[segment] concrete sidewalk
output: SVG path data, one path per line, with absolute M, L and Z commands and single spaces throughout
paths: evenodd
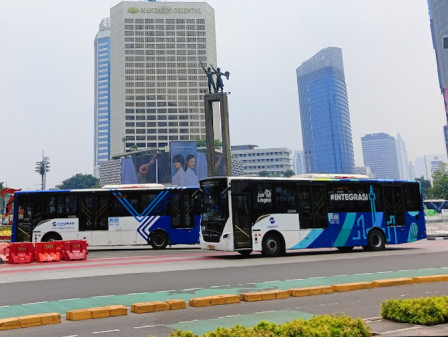
M 448 336 L 448 324 L 443 324 L 431 326 L 416 325 L 412 324 L 395 322 L 384 319 L 380 317 L 377 318 L 364 320 L 370 326 L 373 336 Z

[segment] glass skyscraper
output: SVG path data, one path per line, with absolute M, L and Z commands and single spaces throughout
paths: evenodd
M 432 38 L 436 56 L 439 82 L 440 88 L 444 99 L 447 124 L 444 126 L 444 130 L 446 149 L 448 154 L 448 0 L 428 0 L 429 13 Z
M 106 18 L 101 21 L 98 32 L 95 38 L 94 44 L 95 50 L 95 81 L 94 85 L 95 89 L 94 126 L 94 175 L 99 177 L 99 165 L 103 162 L 110 160 L 110 19 Z
M 342 49 L 330 47 L 322 50 L 296 69 L 299 98 L 302 133 L 304 166 L 307 173 L 355 173 L 355 168 L 349 109 L 342 57 Z

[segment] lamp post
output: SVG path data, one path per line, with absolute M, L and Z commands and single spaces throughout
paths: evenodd
M 42 161 L 36 162 L 35 172 L 39 173 L 41 176 L 41 189 L 44 190 L 46 189 L 46 173 L 50 171 L 50 164 L 49 157 L 44 157 L 44 154 L 42 157 Z

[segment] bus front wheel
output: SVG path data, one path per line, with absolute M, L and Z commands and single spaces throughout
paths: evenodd
M 48 233 L 42 238 L 41 242 L 46 242 L 62 240 L 61 236 L 59 234 L 55 233 Z
M 156 231 L 151 234 L 150 240 L 150 244 L 153 248 L 158 250 L 166 248 L 169 242 L 169 238 L 167 234 L 165 232 L 161 231 Z
M 381 230 L 377 229 L 373 229 L 368 233 L 367 240 L 367 245 L 362 247 L 366 250 L 371 251 L 375 251 L 384 250 L 385 248 L 385 238 L 384 234 Z
M 278 234 L 273 233 L 269 233 L 271 234 L 267 234 L 263 240 L 262 247 L 262 255 L 268 257 L 276 257 L 284 254 L 285 253 L 281 239 Z

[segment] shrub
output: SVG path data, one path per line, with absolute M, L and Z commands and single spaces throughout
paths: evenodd
M 343 315 L 322 315 L 320 316 L 315 316 L 309 320 L 299 319 L 283 324 L 277 324 L 264 321 L 259 322 L 256 326 L 249 328 L 243 326 L 237 325 L 231 328 L 218 328 L 214 331 L 204 334 L 203 337 L 303 337 L 358 337 L 371 336 L 370 328 L 363 322 L 361 318 L 353 318 Z M 184 332 L 179 330 L 168 336 L 173 337 L 199 337 L 191 332 Z
M 434 325 L 448 322 L 448 296 L 443 296 L 439 297 L 434 297 L 399 300 L 387 300 L 382 303 L 381 312 L 382 317 L 393 321 L 425 325 Z

